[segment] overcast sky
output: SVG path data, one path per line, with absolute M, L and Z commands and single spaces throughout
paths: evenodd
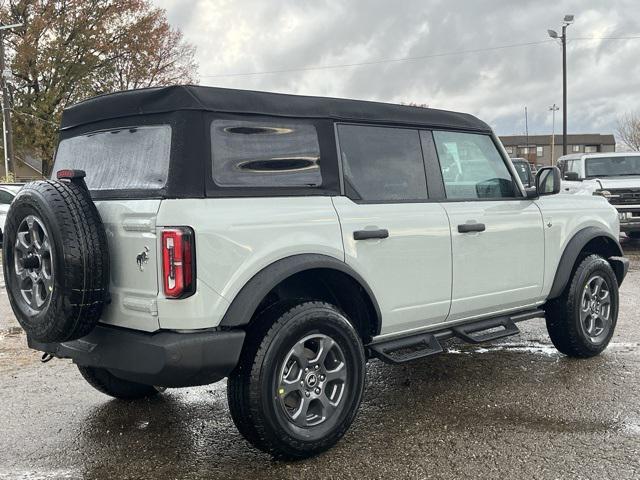
M 568 29 L 569 133 L 613 133 L 617 115 L 632 110 L 640 111 L 640 38 L 628 40 L 570 40 L 585 37 L 640 37 L 640 0 L 540 0 L 394 0 L 155 0 L 156 4 L 166 9 L 171 23 L 182 30 L 187 40 L 197 46 L 201 84 L 249 89 L 394 102 L 414 102 L 432 107 L 473 113 L 491 124 L 499 134 L 524 134 L 524 106 L 529 108 L 529 134 L 545 134 L 551 131 L 550 104 L 562 105 L 561 47 L 547 37 L 547 28 L 559 30 L 564 13 L 574 13 L 577 19 Z M 541 44 L 362 66 L 241 76 L 224 75 L 338 65 L 411 57 L 416 57 L 519 44 L 529 42 L 546 42 Z M 560 110 L 556 116 L 556 132 L 562 129 Z

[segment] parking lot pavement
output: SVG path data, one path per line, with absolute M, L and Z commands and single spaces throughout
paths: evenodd
M 580 478 L 640 478 L 640 246 L 624 245 L 632 260 L 631 271 L 621 290 L 621 308 L 617 332 L 607 352 L 591 360 L 574 360 L 561 356 L 550 344 L 542 321 L 521 323 L 522 335 L 489 345 L 476 346 L 454 345 L 448 353 L 401 366 L 389 366 L 373 360 L 369 365 L 367 386 L 361 412 L 349 433 L 338 446 L 320 457 L 295 463 L 277 462 L 251 448 L 233 427 L 226 403 L 224 382 L 211 386 L 168 391 L 157 399 L 133 403 L 112 400 L 89 387 L 70 362 L 57 360 L 41 365 L 38 354 L 25 349 L 25 337 L 15 326 L 3 291 L 0 296 L 0 479 L 151 478 L 157 479 L 196 478 Z

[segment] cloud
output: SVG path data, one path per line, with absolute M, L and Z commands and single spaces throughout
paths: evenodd
M 473 113 L 489 123 L 501 134 L 518 134 L 524 132 L 524 106 L 528 108 L 530 134 L 549 133 L 551 128 L 550 104 L 562 105 L 561 48 L 554 42 L 481 52 L 363 66 L 249 76 L 214 77 L 221 74 L 282 70 L 420 56 L 548 40 L 546 29 L 558 29 L 565 13 L 575 13 L 577 22 L 568 29 L 569 128 L 571 132 L 613 132 L 617 116 L 629 110 L 640 110 L 640 40 L 577 40 L 584 37 L 621 36 L 640 36 L 640 3 L 635 0 L 600 1 L 596 0 L 521 1 L 505 0 L 405 0 L 392 2 L 377 0 L 283 0 L 266 2 L 262 0 L 155 0 L 156 4 L 167 9 L 170 21 L 184 32 L 186 38 L 197 46 L 202 84 L 303 94 L 333 96 L 383 101 L 425 103 L 433 107 Z

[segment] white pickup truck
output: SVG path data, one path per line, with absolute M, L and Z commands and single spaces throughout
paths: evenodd
M 561 192 L 583 195 L 598 195 L 607 199 L 618 211 L 621 231 L 625 232 L 631 238 L 640 238 L 640 152 L 617 153 L 573 154 L 560 157 L 557 165 L 561 170 L 563 179 Z

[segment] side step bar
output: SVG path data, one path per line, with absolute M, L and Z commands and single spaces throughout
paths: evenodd
M 438 339 L 432 334 L 420 334 L 379 343 L 371 346 L 370 349 L 375 356 L 388 363 L 395 363 L 393 364 L 403 363 L 427 356 L 443 352 L 443 348 Z
M 514 335 L 520 332 L 515 322 L 536 318 L 544 318 L 545 312 L 540 309 L 536 309 L 509 316 L 503 316 L 485 319 L 433 332 L 415 334 L 368 345 L 369 353 L 387 363 L 396 364 L 407 362 L 442 352 L 444 350 L 440 342 L 455 337 L 469 343 L 475 344 Z
M 460 338 L 466 342 L 475 344 L 494 340 L 508 336 L 514 335 L 520 333 L 519 329 L 511 319 L 510 317 L 499 317 L 501 318 L 490 319 L 464 325 L 453 327 L 453 331 L 456 337 Z

